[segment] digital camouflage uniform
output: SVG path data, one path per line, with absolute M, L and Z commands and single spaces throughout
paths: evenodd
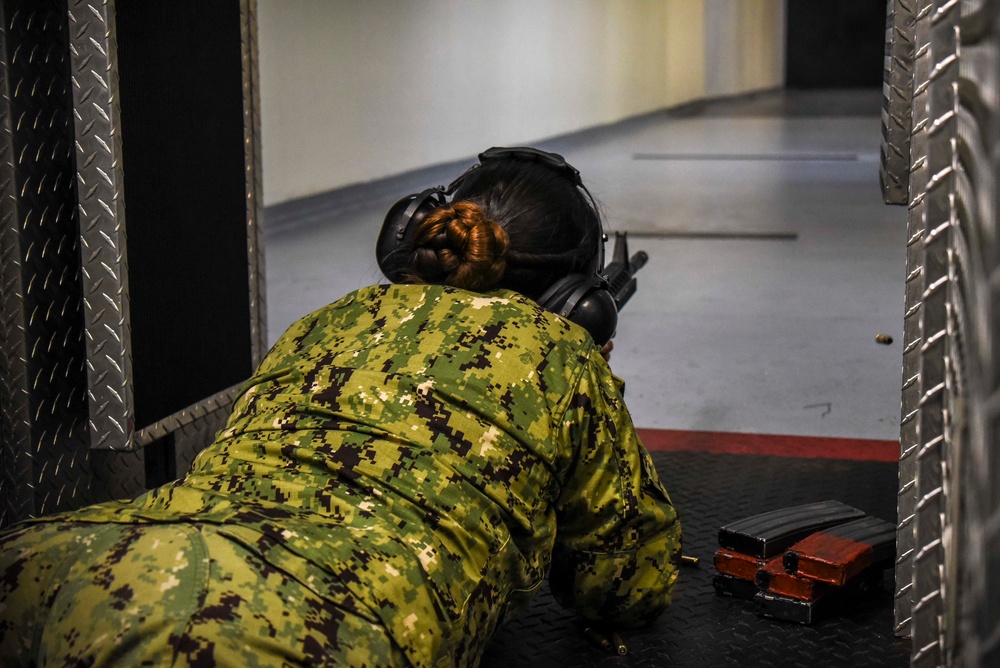
M 189 665 L 475 665 L 497 626 L 548 579 L 558 601 L 587 617 L 634 625 L 653 618 L 668 605 L 677 574 L 681 531 L 674 509 L 634 431 L 617 381 L 587 332 L 513 292 L 473 293 L 439 286 L 383 285 L 360 290 L 296 322 L 282 336 L 240 394 L 226 428 L 196 460 L 187 476 L 129 502 L 109 503 L 17 526 L 0 540 L 0 656 L 59 663 L 137 665 L 143 661 Z

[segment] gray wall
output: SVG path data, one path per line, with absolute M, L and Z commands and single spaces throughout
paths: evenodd
M 550 0 L 359 2 L 351 0 L 258 0 L 264 190 L 266 205 L 436 164 L 467 158 L 489 146 L 529 143 L 710 96 L 728 95 L 780 86 L 783 78 L 784 0 Z

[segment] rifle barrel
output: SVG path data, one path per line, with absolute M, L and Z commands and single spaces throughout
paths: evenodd
M 631 274 L 635 273 L 647 263 L 649 258 L 648 254 L 644 251 L 640 250 L 635 253 L 629 260 L 629 269 Z

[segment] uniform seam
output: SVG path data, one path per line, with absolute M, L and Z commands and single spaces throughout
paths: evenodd
M 211 575 L 211 565 L 208 547 L 204 535 L 204 525 L 185 522 L 171 522 L 167 523 L 144 525 L 153 527 L 162 526 L 171 527 L 187 537 L 191 552 L 191 558 L 194 569 L 194 586 L 189 587 L 191 597 L 186 608 L 186 614 L 178 615 L 173 626 L 175 636 L 179 638 L 188 637 L 193 628 L 193 620 L 195 615 L 203 609 L 209 590 L 209 579 Z M 175 645 L 170 665 L 176 667 L 180 658 Z

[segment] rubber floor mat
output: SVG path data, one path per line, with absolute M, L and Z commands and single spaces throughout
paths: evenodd
M 894 522 L 896 517 L 897 466 L 893 463 L 690 452 L 652 452 L 652 457 L 683 521 L 685 554 L 701 559 L 698 567 L 683 567 L 672 607 L 650 627 L 621 633 L 628 652 L 623 656 L 600 649 L 587 641 L 574 617 L 558 606 L 546 589 L 520 616 L 498 632 L 488 647 L 481 665 L 487 668 L 534 666 L 664 666 L 679 667 L 731 666 L 830 667 L 905 666 L 909 663 L 910 641 L 893 637 L 892 570 L 887 570 L 882 588 L 873 595 L 810 626 L 769 620 L 756 616 L 752 602 L 717 596 L 712 585 L 713 561 L 720 526 L 746 516 L 788 506 L 836 499 L 881 519 Z

